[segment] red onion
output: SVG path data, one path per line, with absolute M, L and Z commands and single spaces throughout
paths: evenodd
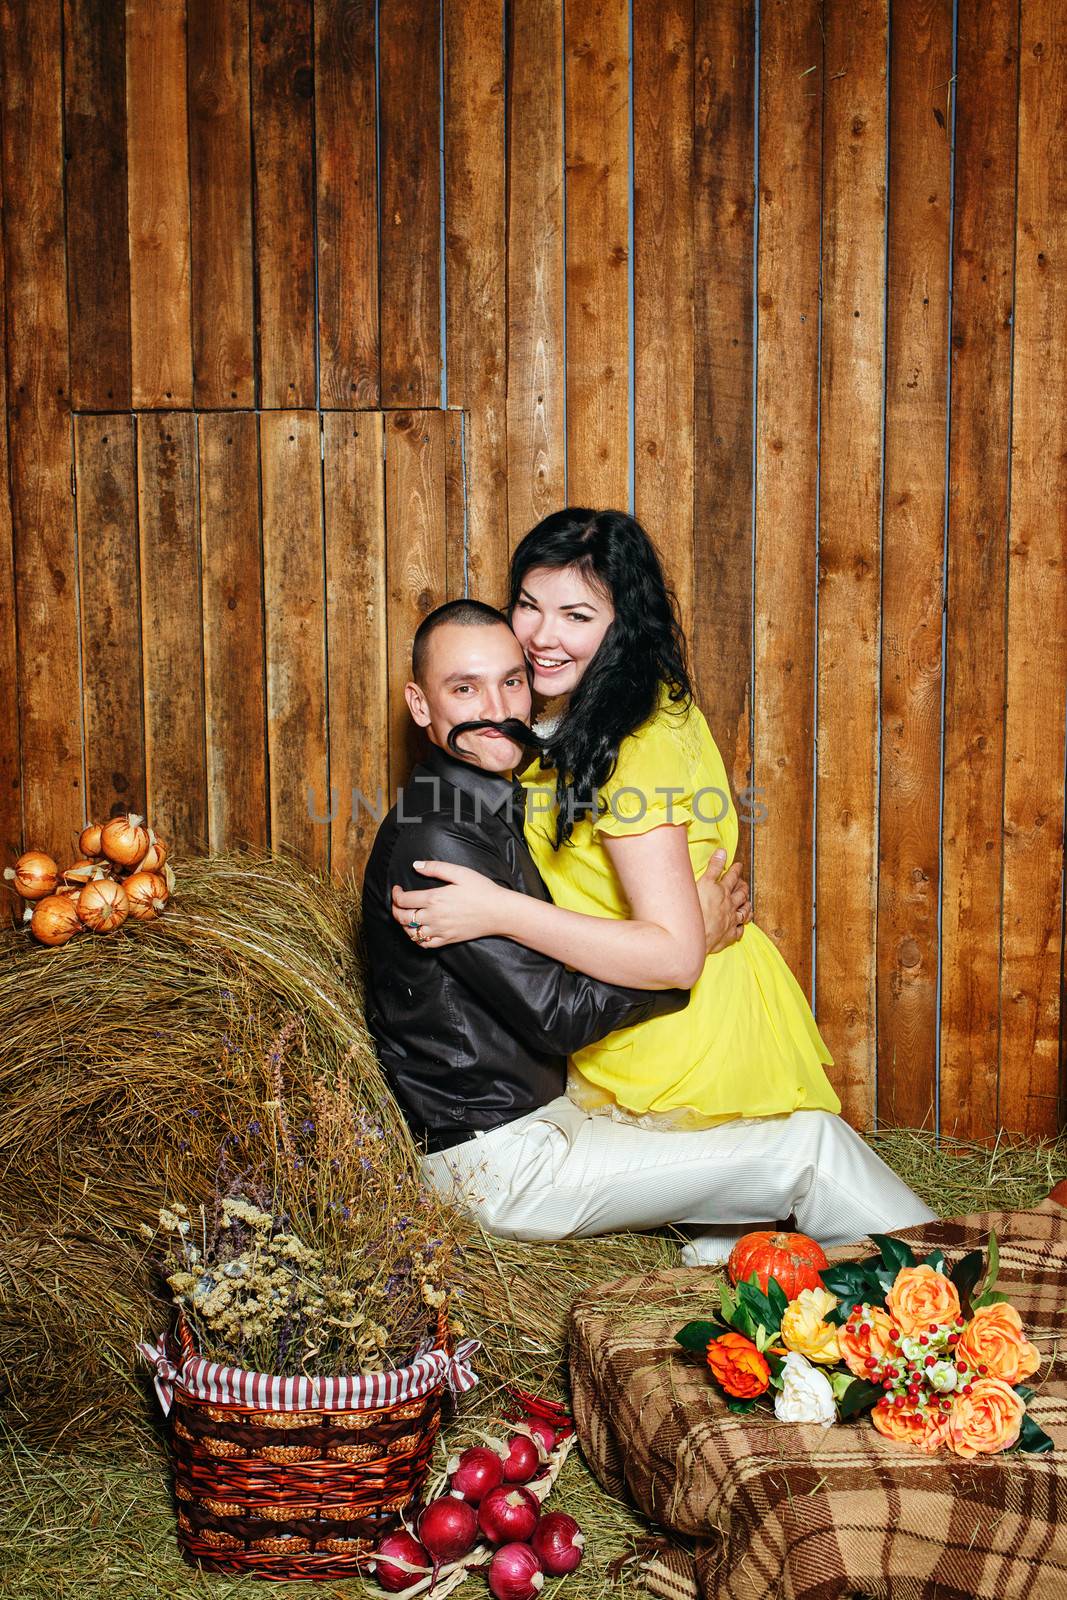
M 504 1465 L 500 1455 L 492 1449 L 477 1446 L 466 1449 L 460 1456 L 449 1461 L 450 1485 L 452 1492 L 471 1504 L 477 1505 L 487 1492 L 503 1483 Z
M 477 1538 L 478 1524 L 474 1509 L 463 1500 L 451 1495 L 444 1495 L 429 1503 L 422 1512 L 418 1522 L 418 1535 L 435 1565 L 457 1560 L 471 1549 Z
M 541 1518 L 531 1538 L 531 1546 L 538 1557 L 545 1573 L 553 1577 L 563 1576 L 575 1570 L 582 1560 L 585 1540 L 577 1522 L 568 1514 L 552 1511 Z
M 387 1536 L 371 1558 L 369 1563 L 380 1587 L 389 1592 L 398 1592 L 415 1584 L 424 1573 L 430 1571 L 431 1564 L 428 1552 L 414 1536 L 405 1530 L 400 1530 Z M 385 1557 L 392 1557 L 424 1571 L 408 1571 L 387 1561 Z
M 500 1547 L 495 1553 L 488 1568 L 488 1586 L 496 1600 L 532 1600 L 544 1584 L 544 1575 L 538 1558 L 528 1545 L 521 1543 L 510 1543 Z
M 503 1464 L 503 1474 L 505 1481 L 515 1483 L 526 1483 L 537 1471 L 540 1465 L 537 1444 L 525 1434 L 514 1434 L 509 1440 L 509 1453 Z
M 540 1419 L 529 1419 L 526 1424 L 530 1431 L 539 1438 L 545 1452 L 550 1454 L 555 1447 L 557 1436 L 555 1432 L 548 1423 Z
M 493 1544 L 502 1544 L 512 1541 L 522 1542 L 530 1538 L 540 1517 L 540 1504 L 530 1491 L 520 1486 L 509 1487 L 505 1484 L 490 1491 L 483 1499 L 478 1510 L 477 1521 L 480 1529 Z

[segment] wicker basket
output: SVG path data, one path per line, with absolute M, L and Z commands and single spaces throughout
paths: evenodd
M 179 1318 L 177 1358 L 168 1342 L 140 1348 L 156 1368 L 156 1385 L 166 1410 L 170 1408 L 179 1544 L 186 1559 L 205 1568 L 272 1579 L 342 1579 L 364 1573 L 367 1555 L 423 1489 L 448 1387 L 462 1391 L 476 1382 L 466 1362 L 474 1347 L 467 1340 L 453 1353 L 443 1311 L 430 1349 L 401 1371 L 358 1379 L 283 1379 L 215 1366 L 199 1358 L 187 1323 Z

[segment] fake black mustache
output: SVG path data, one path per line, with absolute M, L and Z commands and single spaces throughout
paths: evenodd
M 472 753 L 460 746 L 457 741 L 462 734 L 492 728 L 532 753 L 543 754 L 547 742 L 519 718 L 507 718 L 500 721 L 484 720 L 469 721 L 454 726 L 447 735 L 447 745 L 454 755 L 460 756 Z

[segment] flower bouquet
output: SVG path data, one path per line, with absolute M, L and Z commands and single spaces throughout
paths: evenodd
M 966 1459 L 1017 1448 L 1036 1453 L 1052 1450 L 1052 1441 L 1026 1412 L 1033 1393 L 1025 1384 L 1041 1365 L 1038 1351 L 1026 1337 L 1018 1312 L 995 1287 L 999 1263 L 996 1237 L 991 1233 L 986 1251 L 971 1251 L 949 1267 L 939 1248 L 918 1262 L 909 1246 L 891 1236 L 870 1235 L 878 1254 L 822 1267 L 811 1275 L 817 1281 L 788 1298 L 774 1276 L 757 1274 L 721 1289 L 716 1320 L 690 1322 L 675 1335 L 679 1344 L 704 1358 L 730 1409 L 742 1413 L 770 1403 L 778 1420 L 827 1426 L 870 1412 L 873 1426 L 889 1440 L 929 1453 L 945 1448 Z

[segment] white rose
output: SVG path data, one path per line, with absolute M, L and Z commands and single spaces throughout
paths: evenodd
M 790 1352 L 783 1360 L 780 1374 L 782 1386 L 775 1397 L 774 1408 L 778 1420 L 797 1423 L 815 1423 L 825 1427 L 835 1423 L 836 1411 L 831 1385 L 825 1374 L 818 1370 L 797 1352 Z
M 949 1394 L 957 1388 L 959 1376 L 954 1363 L 946 1361 L 936 1363 L 925 1371 L 926 1380 L 936 1392 L 943 1394 Z

